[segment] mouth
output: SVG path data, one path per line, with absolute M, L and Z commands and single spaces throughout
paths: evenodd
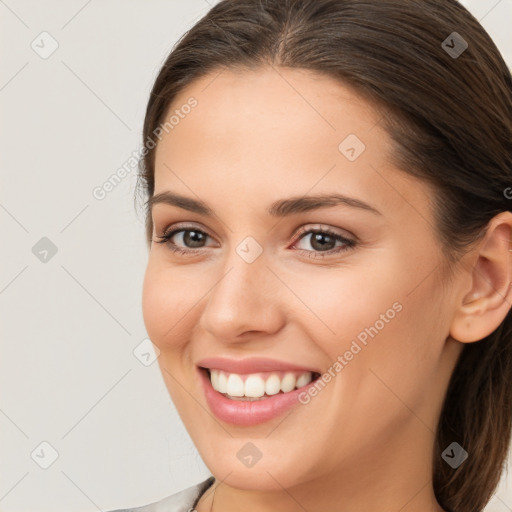
M 199 367 L 199 369 L 209 381 L 213 390 L 230 400 L 239 401 L 256 401 L 267 400 L 278 395 L 288 394 L 306 387 L 317 380 L 321 374 L 315 371 L 294 370 L 280 371 L 271 371 L 252 373 L 233 373 L 214 368 Z
M 309 387 L 314 386 L 321 375 L 318 370 L 284 360 L 256 357 L 237 359 L 222 357 L 209 357 L 196 362 L 199 379 L 209 409 L 219 420 L 242 427 L 253 426 L 277 419 L 293 408 L 297 409 L 298 405 L 309 403 L 301 400 L 302 395 L 308 393 Z

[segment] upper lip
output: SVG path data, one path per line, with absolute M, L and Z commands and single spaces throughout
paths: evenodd
M 235 359 L 223 357 L 209 357 L 200 360 L 196 364 L 201 367 L 211 369 L 216 369 L 231 373 L 236 373 L 240 374 L 273 371 L 305 371 L 319 373 L 318 371 L 301 365 L 275 359 L 260 357 L 255 357 L 240 359 Z

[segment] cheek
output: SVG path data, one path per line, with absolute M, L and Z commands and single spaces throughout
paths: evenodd
M 390 325 L 398 322 L 403 310 L 403 305 L 407 287 L 397 265 L 383 260 L 380 265 L 366 265 L 363 272 L 364 263 L 355 268 L 346 267 L 326 273 L 315 272 L 295 284 L 294 291 L 308 307 L 309 311 L 302 311 L 301 326 L 308 330 L 310 339 L 321 345 L 323 350 L 333 361 L 339 355 L 350 349 L 353 341 L 358 341 L 362 348 L 374 337 L 383 338 Z M 309 312 L 315 313 L 308 327 L 304 320 L 305 314 L 310 317 Z M 292 279 L 291 274 L 288 279 Z
M 166 268 L 157 262 L 150 260 L 144 278 L 142 296 L 142 310 L 145 327 L 150 338 L 161 351 L 176 349 L 185 343 L 187 329 L 193 315 L 193 307 L 201 296 L 200 290 L 191 290 L 189 278 L 189 285 L 179 278 L 180 274 L 176 269 Z
M 404 404 L 418 413 L 428 407 L 429 393 L 438 371 L 445 338 L 445 323 L 439 315 L 439 301 L 441 296 L 434 279 L 425 281 L 411 293 L 415 275 L 402 274 L 402 279 L 397 278 L 393 285 L 385 286 L 376 285 L 372 293 L 366 294 L 367 302 L 354 301 L 346 312 L 358 320 L 350 323 L 350 335 L 343 342 L 350 358 L 350 378 L 345 381 L 362 415 L 371 411 L 377 412 L 375 420 L 388 425 L 400 417 L 407 417 L 409 409 Z M 350 356 L 351 351 L 358 345 L 361 349 L 356 355 Z
M 435 374 L 443 346 L 446 323 L 439 314 L 442 295 L 434 274 L 417 285 L 421 278 L 410 265 L 411 258 L 395 253 L 393 258 L 381 258 L 379 265 L 367 266 L 365 272 L 341 272 L 338 279 L 332 275 L 328 281 L 316 281 L 316 285 L 297 292 L 308 295 L 308 304 L 325 326 L 317 325 L 316 335 L 310 330 L 310 336 L 328 357 L 333 373 L 344 376 L 337 385 L 352 396 L 359 396 L 362 404 L 372 397 L 371 389 L 385 384 L 379 382 L 378 376 L 404 398 L 409 396 L 413 402 L 418 399 L 418 394 Z

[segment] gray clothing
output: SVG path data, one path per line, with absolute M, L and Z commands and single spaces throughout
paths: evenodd
M 122 509 L 115 510 L 109 512 L 192 512 L 200 498 L 213 483 L 215 479 L 212 475 L 209 478 L 201 482 L 160 500 L 146 505 L 140 506 L 136 508 Z

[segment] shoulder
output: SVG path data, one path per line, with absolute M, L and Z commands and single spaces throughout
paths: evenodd
M 209 478 L 201 482 L 160 500 L 156 502 L 135 508 L 113 510 L 109 512 L 190 512 L 190 510 L 194 508 L 195 504 L 205 491 L 212 485 L 215 479 L 212 475 Z

